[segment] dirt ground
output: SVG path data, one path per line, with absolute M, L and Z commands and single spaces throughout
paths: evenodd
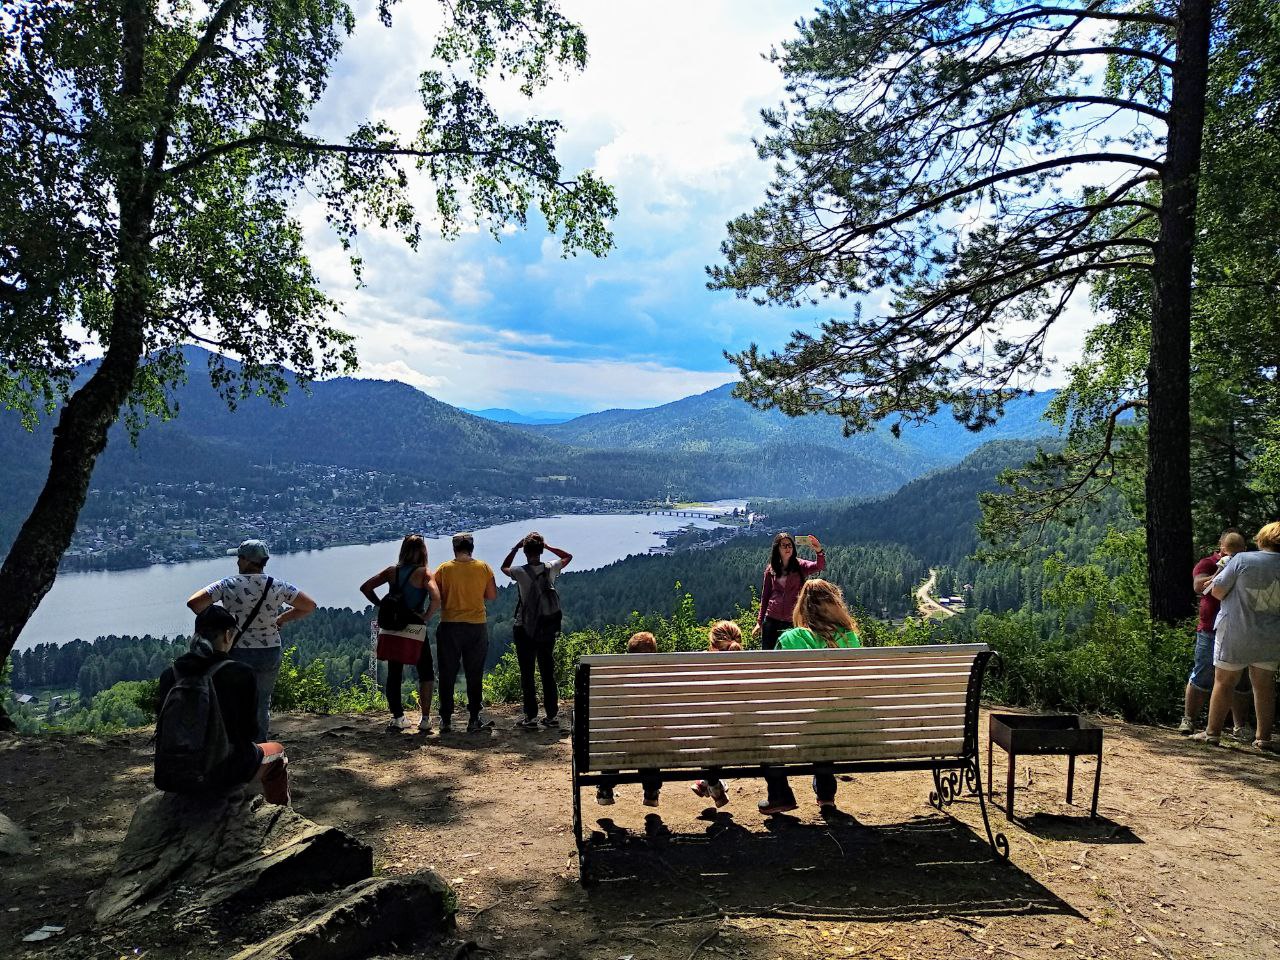
M 1015 824 L 993 809 L 992 826 L 1009 835 L 1011 863 L 991 861 L 975 798 L 963 797 L 944 816 L 927 805 L 928 773 L 860 775 L 840 783 L 841 817 L 822 819 L 806 788 L 796 815 L 763 818 L 755 809 L 762 782 L 733 782 L 730 805 L 717 813 L 678 782 L 666 785 L 657 811 L 640 806 L 639 786 L 619 786 L 617 805 L 601 808 L 587 791 L 583 818 L 596 835 L 599 884 L 579 887 L 571 823 L 568 732 L 517 732 L 511 711 L 497 710 L 498 728 L 480 735 L 384 733 L 385 716 L 281 717 L 276 726 L 291 755 L 296 809 L 316 821 L 336 824 L 373 844 L 377 871 L 392 875 L 432 867 L 453 883 L 460 897 L 458 939 L 475 943 L 473 956 L 599 960 L 750 958 L 1259 958 L 1280 956 L 1276 894 L 1280 887 L 1280 764 L 1267 755 L 1191 745 L 1172 731 L 1107 722 L 1099 820 L 1090 822 L 1085 807 L 1065 805 L 1065 759 L 1020 760 Z M 38 855 L 0 863 L 0 957 L 224 957 L 261 932 L 230 921 L 194 929 L 150 929 L 107 937 L 91 930 L 85 900 L 107 873 L 136 802 L 149 791 L 150 755 L 145 732 L 108 737 L 0 739 L 0 808 L 32 834 Z M 42 944 L 23 944 L 20 937 L 44 924 L 65 925 L 66 933 Z M 1077 802 L 1087 799 L 1094 766 L 1086 759 L 1077 764 Z M 276 905 L 278 923 L 314 906 L 301 899 Z M 428 944 L 406 955 L 432 957 L 464 952 Z M 1004 756 L 996 750 L 997 803 L 1003 803 Z

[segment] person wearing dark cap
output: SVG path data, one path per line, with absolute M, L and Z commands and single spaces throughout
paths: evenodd
M 264 573 L 270 551 L 262 540 L 251 539 L 242 542 L 236 551 L 238 574 L 210 584 L 193 594 L 187 601 L 188 607 L 197 615 L 214 603 L 222 603 L 236 620 L 241 634 L 231 654 L 231 658 L 251 667 L 255 673 L 257 693 L 257 742 L 269 740 L 270 703 L 282 657 L 280 627 L 289 622 L 306 617 L 316 609 L 316 602 L 292 584 L 275 579 Z
M 209 782 L 210 790 L 226 790 L 255 781 L 261 781 L 265 799 L 273 804 L 287 805 L 290 801 L 285 750 L 279 742 L 259 742 L 256 737 L 257 690 L 254 669 L 228 657 L 239 631 L 237 620 L 225 607 L 209 603 L 196 615 L 195 634 L 190 652 L 184 654 L 160 676 L 157 696 L 157 713 L 163 716 L 163 706 L 180 673 L 185 676 L 216 670 L 210 679 L 230 749 L 225 759 L 213 769 Z

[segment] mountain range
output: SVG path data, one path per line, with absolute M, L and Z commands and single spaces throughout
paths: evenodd
M 133 447 L 122 424 L 116 426 L 95 474 L 94 487 L 108 491 L 122 483 L 212 481 L 232 485 L 296 464 L 324 464 L 414 477 L 443 498 L 460 489 L 484 495 L 519 497 L 537 493 L 630 499 L 673 498 L 876 496 L 892 492 L 920 474 L 955 463 L 987 440 L 1038 437 L 1052 432 L 1040 417 L 1052 394 L 1045 393 L 1014 400 L 1001 424 L 975 435 L 947 416 L 894 438 L 886 428 L 846 439 L 836 417 L 787 418 L 776 411 L 760 411 L 731 396 L 730 385 L 650 409 L 604 411 L 556 424 L 510 425 L 466 413 L 401 382 L 343 378 L 314 383 L 308 392 L 292 388 L 283 407 L 259 397 L 245 398 L 231 412 L 209 383 L 207 352 L 187 347 L 188 381 L 176 389 L 177 418 L 148 424 Z M 30 506 L 47 471 L 52 420 L 28 434 L 12 411 L 0 412 L 0 543 Z
M 497 422 L 533 425 L 553 424 L 562 423 L 580 416 L 578 413 L 538 410 L 522 412 L 506 408 L 490 408 L 478 409 L 460 408 L 465 412 L 481 418 Z

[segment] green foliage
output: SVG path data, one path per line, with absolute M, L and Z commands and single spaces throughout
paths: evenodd
M 564 633 L 556 642 L 554 651 L 556 676 L 561 698 L 571 699 L 573 695 L 574 672 L 580 657 L 596 654 L 626 654 L 629 639 L 637 632 L 646 631 L 654 635 L 659 652 L 692 652 L 708 650 L 708 631 L 711 623 L 721 619 L 734 619 L 742 630 L 744 648 L 759 647 L 759 642 L 750 636 L 758 610 L 758 602 L 746 607 L 737 606 L 730 617 L 714 617 L 708 620 L 699 619 L 694 598 L 678 581 L 675 585 L 675 607 L 669 616 L 632 612 L 626 622 Z M 515 649 L 510 647 L 485 676 L 484 696 L 486 703 L 519 702 L 521 698 L 520 674 Z
M 70 732 L 113 732 L 145 726 L 154 723 L 156 718 L 156 696 L 159 682 L 154 681 L 126 681 L 117 683 L 94 696 L 89 706 L 80 708 L 61 719 L 52 727 Z
M 1224 527 L 1235 526 L 1251 533 L 1280 510 L 1280 446 L 1280 146 L 1280 8 L 1266 0 L 1234 0 L 1216 6 L 1197 211 L 1196 270 L 1191 319 L 1191 490 L 1196 543 L 1205 549 L 1215 543 Z M 986 534 L 994 541 L 1007 541 L 1049 519 L 1070 519 L 1117 493 L 1136 517 L 1145 514 L 1147 368 L 1151 362 L 1150 279 L 1145 269 L 1129 269 L 1098 275 L 1094 289 L 1095 307 L 1109 318 L 1086 336 L 1084 354 L 1049 414 L 1067 429 L 1067 443 L 1057 456 L 1044 458 L 1009 476 L 1016 487 L 1009 496 L 987 500 Z M 1136 226 L 1136 234 L 1155 240 L 1159 225 L 1152 220 Z M 1113 62 L 1113 86 L 1132 82 L 1132 75 Z
M 273 708 L 282 711 L 295 710 L 321 714 L 353 712 L 357 713 L 387 709 L 386 699 L 371 676 L 364 674 L 347 676 L 337 685 L 331 683 L 327 677 L 327 662 L 321 658 L 310 659 L 304 666 L 300 665 L 299 647 L 295 645 L 287 649 L 284 653 L 272 700 Z M 363 632 L 367 642 L 367 626 Z
M 272 706 L 282 711 L 295 710 L 328 713 L 333 693 L 326 678 L 324 664 L 319 660 L 312 660 L 304 666 L 297 665 L 298 648 L 293 646 L 284 651 L 280 668 L 273 694 Z
M 362 223 L 395 230 L 415 247 L 422 229 L 410 188 L 412 170 L 424 171 L 434 185 L 434 217 L 445 237 L 478 220 L 497 234 L 507 224 L 524 225 L 534 206 L 569 251 L 605 252 L 612 243 L 607 223 L 616 212 L 612 190 L 592 174 L 564 175 L 554 153 L 560 124 L 535 118 L 504 124 L 477 80 L 497 68 L 530 96 L 560 72 L 582 70 L 586 61 L 585 37 L 552 3 L 475 0 L 448 3 L 435 55 L 449 70 L 427 69 L 420 78 L 421 117 L 415 134 L 402 138 L 384 122 L 363 121 L 333 143 L 316 137 L 311 121 L 355 16 L 344 0 L 205 5 L 172 0 L 142 5 L 60 4 L 21 0 L 10 5 L 0 37 L 0 141 L 0 211 L 6 225 L 0 309 L 0 402 L 33 420 L 71 387 L 75 359 L 87 343 L 108 344 L 131 324 L 146 324 L 144 348 L 160 351 L 133 384 L 139 412 L 168 414 L 163 390 L 184 374 L 172 351 L 183 341 L 215 342 L 246 360 L 235 376 L 217 361 L 211 372 L 232 403 L 260 387 L 277 398 L 288 385 L 278 363 L 309 379 L 355 365 L 350 337 L 331 325 L 337 305 L 320 290 L 289 203 L 306 190 L 326 204 L 329 224 L 349 250 Z M 121 283 L 145 282 L 146 318 L 113 313 Z M 383 3 L 384 25 L 391 26 L 390 3 Z
M 1140 530 L 1109 533 L 1085 562 L 1070 563 L 1060 553 L 1045 560 L 1043 607 L 933 621 L 908 620 L 892 643 L 986 642 L 1003 657 L 1004 677 L 989 680 L 984 691 L 998 702 L 1036 708 L 1107 713 L 1140 722 L 1165 722 L 1179 715 L 1194 644 L 1194 630 L 1191 624 L 1170 627 L 1152 622 L 1147 612 L 1143 538 Z

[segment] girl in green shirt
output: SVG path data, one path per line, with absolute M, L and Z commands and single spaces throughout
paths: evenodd
M 853 648 L 861 646 L 857 625 L 848 611 L 842 592 L 838 586 L 822 579 L 810 579 L 803 584 L 793 612 L 794 627 L 780 635 L 777 649 Z M 767 798 L 757 804 L 761 813 L 767 815 L 795 810 L 797 803 L 787 776 L 765 776 L 768 792 Z M 831 774 L 816 774 L 813 779 L 813 787 L 820 809 L 835 808 L 836 778 Z

